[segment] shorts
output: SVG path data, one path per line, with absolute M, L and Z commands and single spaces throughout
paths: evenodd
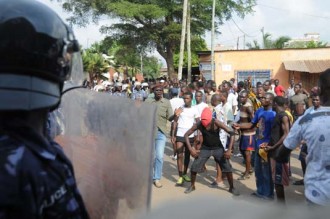
M 286 186 L 290 185 L 289 184 L 289 163 L 283 163 L 277 162 L 272 158 L 270 158 L 271 164 L 271 169 L 272 177 L 274 184 Z
M 201 149 L 200 152 L 199 156 L 194 160 L 192 165 L 191 167 L 191 171 L 194 172 L 200 173 L 204 171 L 204 166 L 210 157 L 213 156 L 216 162 L 220 165 L 224 154 L 224 150 L 221 146 L 221 148 L 215 149 Z
M 253 135 L 248 136 L 242 135 L 240 141 L 240 150 L 243 151 L 254 151 L 255 147 L 255 136 Z
M 224 173 L 231 173 L 232 171 L 232 166 L 230 162 L 230 159 L 225 159 L 227 158 L 223 157 L 222 158 L 219 165 L 220 165 L 221 171 Z
M 179 142 L 186 143 L 185 137 L 176 136 L 176 142 Z M 190 138 L 189 139 L 190 144 L 193 144 L 194 142 L 194 137 Z

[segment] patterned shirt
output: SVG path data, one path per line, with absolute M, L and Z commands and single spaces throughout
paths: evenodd
M 292 150 L 304 140 L 306 141 L 308 152 L 306 159 L 307 166 L 304 178 L 305 192 L 305 196 L 314 203 L 321 205 L 330 206 L 330 115 L 330 107 L 320 107 L 317 111 L 313 111 L 299 118 L 293 125 L 287 137 L 284 141 L 285 147 Z M 313 117 L 312 114 L 321 113 L 325 113 L 318 116 Z
M 266 142 L 270 142 L 272 124 L 273 124 L 276 114 L 276 112 L 272 110 L 266 110 L 262 107 L 263 108 L 259 108 L 256 112 L 253 119 L 252 119 L 251 123 L 256 124 L 258 124 L 258 128 L 257 141 L 256 149 L 258 149 L 260 144 Z

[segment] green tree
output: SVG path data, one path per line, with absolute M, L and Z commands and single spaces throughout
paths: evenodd
M 159 75 L 160 69 L 160 65 L 157 58 L 153 56 L 148 55 L 145 51 L 140 48 L 135 46 L 132 42 L 127 43 L 123 40 L 118 40 L 111 37 L 106 37 L 101 43 L 103 51 L 113 57 L 117 68 L 121 68 L 127 76 L 131 77 L 135 76 L 136 73 L 140 73 L 141 69 L 141 57 L 142 55 L 143 74 L 150 78 L 155 78 Z
M 159 63 L 157 58 L 153 56 L 149 57 L 150 56 L 145 56 L 143 60 L 143 74 L 145 78 L 155 79 L 159 77 L 160 75 L 160 70 L 162 66 L 161 63 Z
M 100 47 L 100 45 L 96 43 L 89 49 L 87 49 L 83 51 L 82 56 L 84 71 L 88 72 L 91 83 L 93 83 L 94 79 L 97 79 L 102 78 L 102 73 L 104 73 L 108 71 L 110 66 L 108 60 L 104 58 L 103 54 L 99 51 Z
M 288 48 L 323 48 L 327 47 L 327 43 L 325 42 L 320 41 L 316 41 L 310 40 L 312 41 L 297 41 L 289 42 L 287 46 L 285 47 Z
M 269 33 L 264 33 L 262 28 L 262 35 L 263 49 L 281 49 L 285 48 L 287 41 L 288 43 L 291 39 L 290 37 L 286 36 L 281 36 L 278 38 L 274 40 L 272 40 L 271 36 L 273 36 Z M 260 46 L 257 40 L 255 40 L 254 39 L 253 44 L 249 43 L 246 44 L 249 49 L 260 49 Z
M 318 41 L 319 42 L 313 41 L 309 41 L 308 43 L 307 41 L 306 47 L 309 48 L 323 48 L 327 47 L 327 43 L 326 42 Z
M 282 36 L 273 41 L 273 48 L 279 49 L 283 49 L 285 47 L 286 43 L 290 41 L 291 39 L 290 37 L 286 36 Z
M 174 67 L 173 56 L 179 45 L 181 29 L 182 9 L 183 5 L 181 0 L 176 1 L 170 0 L 98 0 L 62 0 L 64 9 L 74 13 L 69 22 L 81 25 L 88 23 L 91 17 L 95 22 L 101 16 L 106 16 L 117 19 L 118 23 L 108 26 L 102 27 L 102 32 L 110 35 L 118 39 L 123 39 L 127 42 L 131 42 L 142 48 L 152 48 L 157 50 L 162 57 L 166 60 L 169 74 L 174 73 Z M 191 24 L 192 36 L 202 36 L 206 30 L 210 30 L 211 26 L 211 20 L 212 0 L 190 0 L 191 6 Z M 216 10 L 217 24 L 221 24 L 223 21 L 231 18 L 232 14 L 237 14 L 242 17 L 247 13 L 252 12 L 252 8 L 255 4 L 255 0 L 224 0 L 216 2 Z
M 264 49 L 272 49 L 273 47 L 273 43 L 271 39 L 271 34 L 269 33 L 264 33 L 262 32 L 263 48 Z
M 249 48 L 247 49 L 253 50 L 257 50 L 261 48 L 257 40 L 253 40 L 253 44 L 249 43 L 248 43 L 245 45 Z
M 208 50 L 207 45 L 204 39 L 200 37 L 193 37 L 191 43 L 191 47 L 193 50 L 194 51 L 206 51 Z M 194 52 L 192 52 L 192 56 L 191 58 L 193 67 L 199 65 L 199 59 L 198 55 Z M 178 69 L 179 59 L 179 49 L 175 51 L 174 58 L 174 68 Z M 188 55 L 186 51 L 184 54 L 183 66 L 188 66 Z

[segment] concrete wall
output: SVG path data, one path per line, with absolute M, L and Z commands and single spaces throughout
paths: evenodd
M 330 59 L 330 48 L 319 48 L 315 49 L 293 49 L 271 50 L 251 50 L 217 51 L 215 53 L 215 80 L 218 86 L 223 80 L 228 80 L 231 78 L 236 78 L 235 72 L 241 70 L 271 70 L 271 78 L 275 79 L 279 79 L 281 84 L 285 87 L 289 87 L 289 83 L 290 76 L 294 76 L 296 82 L 301 81 L 301 74 L 298 72 L 290 72 L 285 69 L 283 61 L 300 60 Z M 200 62 L 209 63 L 211 59 L 210 54 L 200 54 Z

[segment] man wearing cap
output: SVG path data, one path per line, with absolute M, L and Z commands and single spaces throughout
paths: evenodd
M 143 101 L 147 98 L 146 93 L 142 88 L 141 90 L 141 82 L 136 81 L 134 85 L 135 85 L 135 86 L 132 93 L 131 98 L 132 100 L 136 100 Z
M 185 134 L 186 143 L 189 150 L 191 154 L 195 159 L 191 167 L 191 185 L 185 191 L 186 194 L 190 193 L 195 190 L 195 184 L 197 173 L 203 172 L 204 166 L 209 158 L 213 156 L 216 162 L 225 169 L 228 179 L 230 185 L 229 192 L 235 195 L 239 195 L 238 191 L 234 188 L 233 183 L 232 167 L 229 162 L 226 162 L 226 159 L 229 159 L 231 155 L 231 149 L 233 145 L 234 139 L 234 133 L 232 129 L 228 127 L 223 123 L 216 119 L 213 119 L 211 110 L 209 108 L 205 108 L 202 113 L 201 120 L 194 124 Z M 189 136 L 194 133 L 197 129 L 200 130 L 203 136 L 203 140 L 202 147 L 199 149 L 192 147 L 189 141 Z M 228 151 L 224 152 L 224 148 L 220 140 L 219 135 L 219 130 L 222 129 L 229 133 L 231 137 Z
M 111 95 L 121 97 L 125 96 L 126 98 L 126 91 L 124 94 L 122 90 L 123 84 L 121 82 L 117 82 L 115 85 L 115 92 Z
M 146 91 L 145 92 L 146 97 L 147 99 L 150 93 L 149 84 L 146 82 L 144 82 L 140 85 L 142 86 L 142 90 Z
M 156 118 L 157 126 L 155 142 L 155 150 L 153 172 L 153 181 L 154 185 L 158 188 L 163 187 L 160 181 L 162 174 L 163 163 L 163 159 L 166 141 L 167 126 L 167 122 L 171 117 L 173 115 L 173 111 L 169 100 L 163 98 L 163 86 L 157 84 L 153 89 L 154 93 L 154 97 L 146 100 L 147 103 L 156 104 L 157 106 L 157 116 Z

